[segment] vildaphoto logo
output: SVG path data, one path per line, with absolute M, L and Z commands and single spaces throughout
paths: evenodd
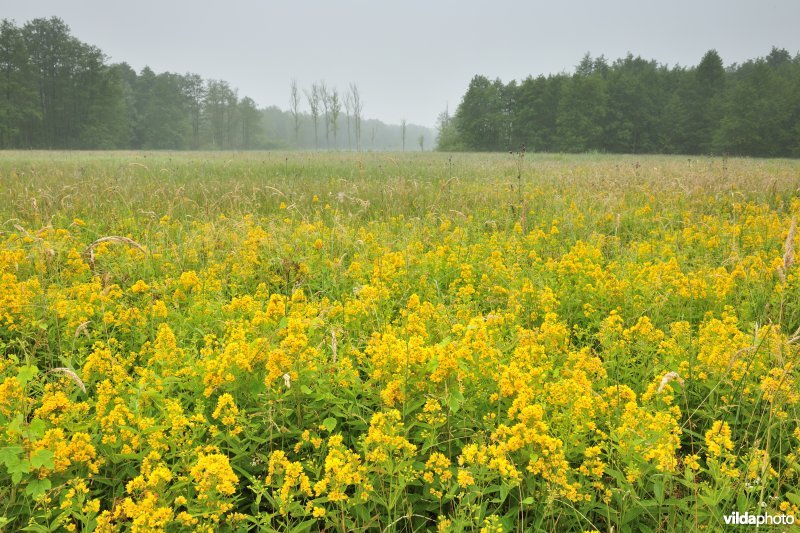
M 775 515 L 769 515 L 765 514 L 757 515 L 755 514 L 734 512 L 723 517 L 724 521 L 726 525 L 753 525 L 757 527 L 763 525 L 793 525 L 795 522 L 795 516 L 783 514 Z

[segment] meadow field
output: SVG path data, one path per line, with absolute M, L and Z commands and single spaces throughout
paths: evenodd
M 0 528 L 5 531 L 661 531 L 722 530 L 730 512 L 782 517 L 786 524 L 800 513 L 800 299 L 800 277 L 795 258 L 800 161 L 694 157 L 514 154 L 3 152 L 0 162 Z

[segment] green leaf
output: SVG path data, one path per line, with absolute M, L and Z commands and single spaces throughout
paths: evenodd
M 464 400 L 464 397 L 460 390 L 456 389 L 450 394 L 448 401 L 448 406 L 453 413 L 457 413 L 461 406 Z
M 20 366 L 18 373 L 17 378 L 23 386 L 35 376 L 39 372 L 38 368 L 34 365 Z
M 37 438 L 43 436 L 46 429 L 46 424 L 42 419 L 38 418 L 34 418 L 31 422 L 29 426 L 29 435 L 34 438 Z
M 800 495 L 796 493 L 790 492 L 786 492 L 786 497 L 789 501 L 795 505 L 800 505 Z
M 638 518 L 641 514 L 645 512 L 645 507 L 635 507 L 625 511 L 621 516 L 620 523 L 625 525 L 629 524 Z
M 664 498 L 665 481 L 663 477 L 660 476 L 655 479 L 654 484 L 654 492 L 655 498 L 659 505 L 663 504 Z
M 54 460 L 53 462 L 54 454 L 50 450 L 42 449 L 38 450 L 31 455 L 30 461 L 31 465 L 35 468 L 39 468 L 44 467 L 50 469 L 54 469 Z
M 42 496 L 45 492 L 51 488 L 51 483 L 49 479 L 36 479 L 28 484 L 25 490 L 25 493 L 31 495 L 35 500 Z
M 742 490 L 737 494 L 736 501 L 736 509 L 741 512 L 746 512 L 749 508 L 748 500 L 746 495 Z
M 521 504 L 526 505 L 531 505 L 535 503 L 535 501 L 533 497 L 527 497 L 521 501 Z
M 31 524 L 20 530 L 22 531 L 37 533 L 50 533 L 54 530 L 39 524 Z
M 288 323 L 288 319 L 289 320 L 287 316 L 283 316 L 280 320 L 277 325 L 277 330 L 281 330 L 287 327 Z
M 24 418 L 22 414 L 18 414 L 10 423 L 7 428 L 7 432 L 10 434 L 14 434 L 21 433 L 22 429 L 22 425 L 24 421 Z
M 15 465 L 8 467 L 8 471 L 12 477 L 12 483 L 16 485 L 20 483 L 24 474 L 27 474 L 30 470 L 30 464 L 27 459 L 23 459 Z
M 0 462 L 6 465 L 9 469 L 16 465 L 20 462 L 20 455 L 24 454 L 24 449 L 19 446 L 9 446 L 11 447 L 0 448 Z
M 312 394 L 312 390 L 307 386 L 305 385 L 301 385 L 300 389 L 302 393 L 308 395 Z
M 318 521 L 315 519 L 309 519 L 294 526 L 290 531 L 292 533 L 300 533 L 310 531 Z
M 337 421 L 335 418 L 329 417 L 322 422 L 323 427 L 324 426 L 329 432 L 333 432 L 337 425 Z
M 511 489 L 511 487 L 505 484 L 501 484 L 499 494 L 500 500 L 501 502 L 505 501 Z

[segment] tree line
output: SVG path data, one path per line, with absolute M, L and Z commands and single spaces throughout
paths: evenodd
M 774 157 L 800 157 L 800 54 L 793 57 L 784 49 L 773 48 L 768 56 L 725 67 L 716 50 L 707 52 L 696 67 L 669 67 L 631 55 L 610 63 L 602 56 L 594 59 L 587 53 L 573 72 L 534 77 L 507 83 L 477 75 L 473 78 L 454 115 L 445 110 L 438 118 L 438 149 L 448 151 L 468 150 L 485 151 L 517 150 L 523 145 L 529 150 L 552 152 L 578 152 L 720 154 Z
M 34 19 L 20 27 L 8 20 L 0 22 L 0 148 L 128 148 L 139 149 L 254 148 L 260 143 L 260 112 L 251 98 L 238 96 L 237 90 L 223 80 L 206 80 L 197 74 L 156 73 L 146 67 L 138 74 L 126 63 L 108 64 L 101 50 L 75 39 L 62 19 Z
M 126 62 L 109 64 L 102 51 L 75 38 L 63 20 L 55 17 L 34 19 L 20 26 L 9 20 L 0 21 L 0 148 L 80 149 L 310 149 L 393 150 L 405 145 L 406 129 L 363 117 L 364 100 L 356 84 L 352 83 L 343 92 L 320 81 L 301 91 L 296 81 L 292 81 L 288 112 L 273 106 L 260 110 L 252 98 L 239 96 L 238 91 L 224 80 L 205 79 L 198 74 L 156 73 L 147 66 L 137 73 Z M 435 132 L 427 128 L 409 125 L 408 131 L 419 144 L 433 146 Z

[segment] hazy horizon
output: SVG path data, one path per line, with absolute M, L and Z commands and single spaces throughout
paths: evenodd
M 64 20 L 78 39 L 102 49 L 112 62 L 126 62 L 139 71 L 147 65 L 155 71 L 195 72 L 207 78 L 224 79 L 262 107 L 288 108 L 290 79 L 294 78 L 303 89 L 320 80 L 344 90 L 351 81 L 358 85 L 364 100 L 364 116 L 397 125 L 404 117 L 411 124 L 434 127 L 437 115 L 447 106 L 454 111 L 474 74 L 506 80 L 571 71 L 586 52 L 613 60 L 631 53 L 669 65 L 696 65 L 707 50 L 717 49 L 726 66 L 768 54 L 772 46 L 786 49 L 793 55 L 800 51 L 800 33 L 795 30 L 800 17 L 800 2 L 777 0 L 758 2 L 730 2 L 715 0 L 700 3 L 683 0 L 652 8 L 630 0 L 621 0 L 604 5 L 576 0 L 554 4 L 501 1 L 488 9 L 483 3 L 446 1 L 431 6 L 415 0 L 401 5 L 389 5 L 353 0 L 339 3 L 278 1 L 267 5 L 250 0 L 226 2 L 223 14 L 210 8 L 214 3 L 141 1 L 135 10 L 96 0 L 70 4 L 53 0 L 34 0 L 5 6 L 0 16 L 21 24 L 33 18 L 57 16 Z

